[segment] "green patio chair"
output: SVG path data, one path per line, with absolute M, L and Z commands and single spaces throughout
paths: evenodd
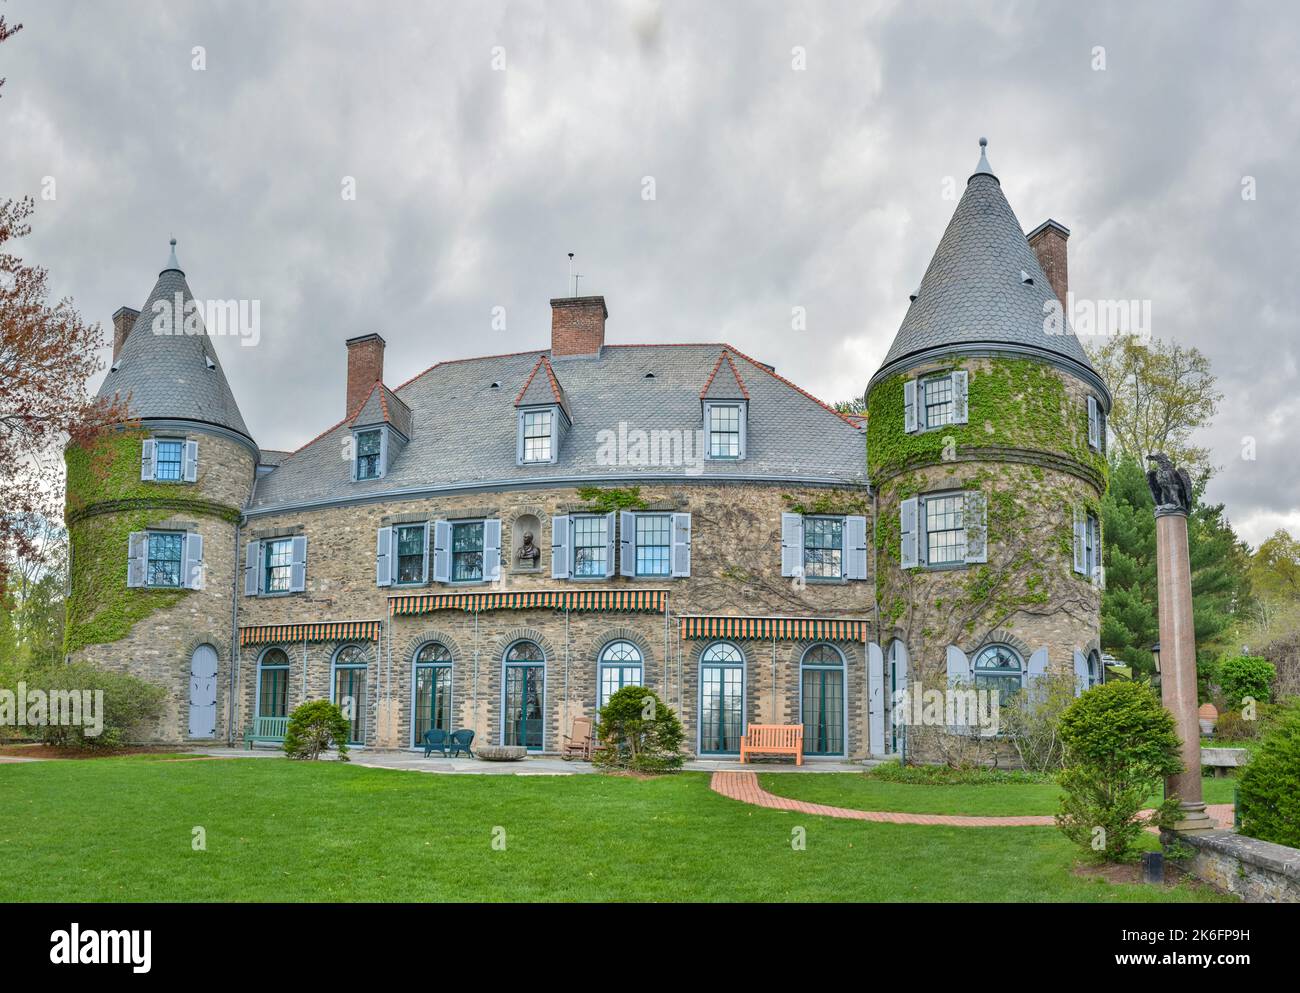
M 471 747 L 475 732 L 473 730 L 461 729 L 453 732 L 451 736 L 450 743 L 453 758 L 457 757 L 462 750 L 472 758 L 474 757 Z
M 426 731 L 424 737 L 424 757 L 428 758 L 433 750 L 438 750 L 443 756 L 447 756 L 448 742 L 448 736 L 446 731 L 442 729 L 433 729 Z

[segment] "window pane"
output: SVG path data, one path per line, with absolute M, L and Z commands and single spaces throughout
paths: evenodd
M 155 441 L 155 479 L 165 481 L 179 481 L 182 477 L 182 463 L 183 441 Z
M 669 515 L 637 515 L 635 519 L 635 528 L 636 574 L 644 576 L 665 576 L 670 574 L 671 546 L 671 521 Z
M 265 581 L 264 588 L 266 592 L 287 592 L 290 587 L 292 556 L 292 539 L 285 538 L 265 542 Z
M 947 376 L 940 378 L 925 380 L 921 383 L 925 413 L 925 427 L 931 427 L 952 423 L 953 417 L 953 393 L 951 376 Z
M 482 522 L 453 524 L 452 550 L 453 558 L 452 580 L 457 581 L 472 581 L 481 580 L 483 576 L 483 556 L 484 526 Z
M 844 750 L 843 704 L 844 674 L 840 669 L 815 669 L 804 668 L 802 684 L 802 722 L 804 726 L 803 746 L 806 754 L 842 754 Z
M 381 448 L 381 431 L 368 431 L 359 433 L 356 437 L 357 453 L 357 479 L 367 479 L 378 478 L 379 472 L 379 460 Z
M 148 540 L 147 586 L 181 587 L 182 551 L 182 540 L 184 536 L 179 533 L 149 533 Z
M 547 411 L 526 412 L 523 419 L 524 461 L 548 461 L 551 457 L 551 433 L 552 411 Z
M 943 497 L 929 497 L 924 500 L 926 519 L 927 549 L 927 564 L 939 564 L 965 562 L 966 544 L 963 517 L 964 498 L 961 494 Z
M 997 645 L 982 649 L 977 655 L 973 664 L 975 687 L 998 691 L 1000 701 L 1008 701 L 1022 687 L 1023 664 L 1019 655 L 1009 647 Z
M 805 575 L 809 577 L 840 578 L 842 574 L 843 520 L 838 518 L 820 518 L 810 517 L 804 519 L 804 563 Z
M 716 405 L 709 408 L 710 456 L 716 458 L 738 458 L 740 454 L 740 407 L 735 405 Z
M 367 669 L 361 666 L 351 666 L 343 668 L 335 668 L 335 692 L 334 701 L 342 710 L 350 725 L 349 744 L 364 744 L 366 725 L 367 702 L 366 685 Z M 336 665 L 341 664 L 344 657 L 342 651 L 336 661 Z
M 606 576 L 607 555 L 606 520 L 605 516 L 579 516 L 574 518 L 574 576 Z
M 400 527 L 397 530 L 398 560 L 398 583 L 419 583 L 424 581 L 424 549 L 425 529 L 423 525 Z
M 452 670 L 450 665 L 417 665 L 415 672 L 414 698 L 415 702 L 415 720 L 413 728 L 413 745 L 423 744 L 425 732 L 435 729 L 451 732 L 451 678 Z

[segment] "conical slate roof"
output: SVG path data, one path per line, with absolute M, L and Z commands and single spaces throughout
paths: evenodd
M 1091 366 L 1082 346 L 1067 325 L 1062 334 L 1047 333 L 1045 304 L 1056 301 L 1055 294 L 981 149 L 980 162 L 956 208 L 875 380 L 912 356 L 947 347 L 1006 346 L 1035 349 L 1091 370 Z
M 252 440 L 207 333 L 184 333 L 184 312 L 176 313 L 175 302 L 179 293 L 183 308 L 194 298 L 177 262 L 173 243 L 171 256 L 134 324 L 114 364 L 100 388 L 99 397 L 130 397 L 130 415 L 139 420 L 161 419 L 195 421 L 226 428 Z M 161 314 L 155 312 L 155 305 L 163 301 L 168 306 Z

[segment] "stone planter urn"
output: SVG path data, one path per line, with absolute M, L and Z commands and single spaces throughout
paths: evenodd
M 491 745 L 483 745 L 475 749 L 476 757 L 485 761 L 500 762 L 521 760 L 527 757 L 527 749 L 523 746 Z
M 1202 736 L 1211 737 L 1217 724 L 1218 712 L 1216 707 L 1211 703 L 1207 702 L 1198 708 L 1198 720 Z

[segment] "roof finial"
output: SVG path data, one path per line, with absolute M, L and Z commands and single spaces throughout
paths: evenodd
M 173 270 L 178 271 L 182 271 L 177 258 L 176 249 L 177 239 L 173 236 L 170 240 L 170 252 L 168 260 L 163 271 Z
M 976 169 L 971 178 L 977 175 L 988 175 L 996 180 L 997 178 L 990 166 L 986 156 L 986 150 L 988 143 L 988 138 L 981 136 L 979 139 L 979 145 L 981 150 L 979 162 Z

